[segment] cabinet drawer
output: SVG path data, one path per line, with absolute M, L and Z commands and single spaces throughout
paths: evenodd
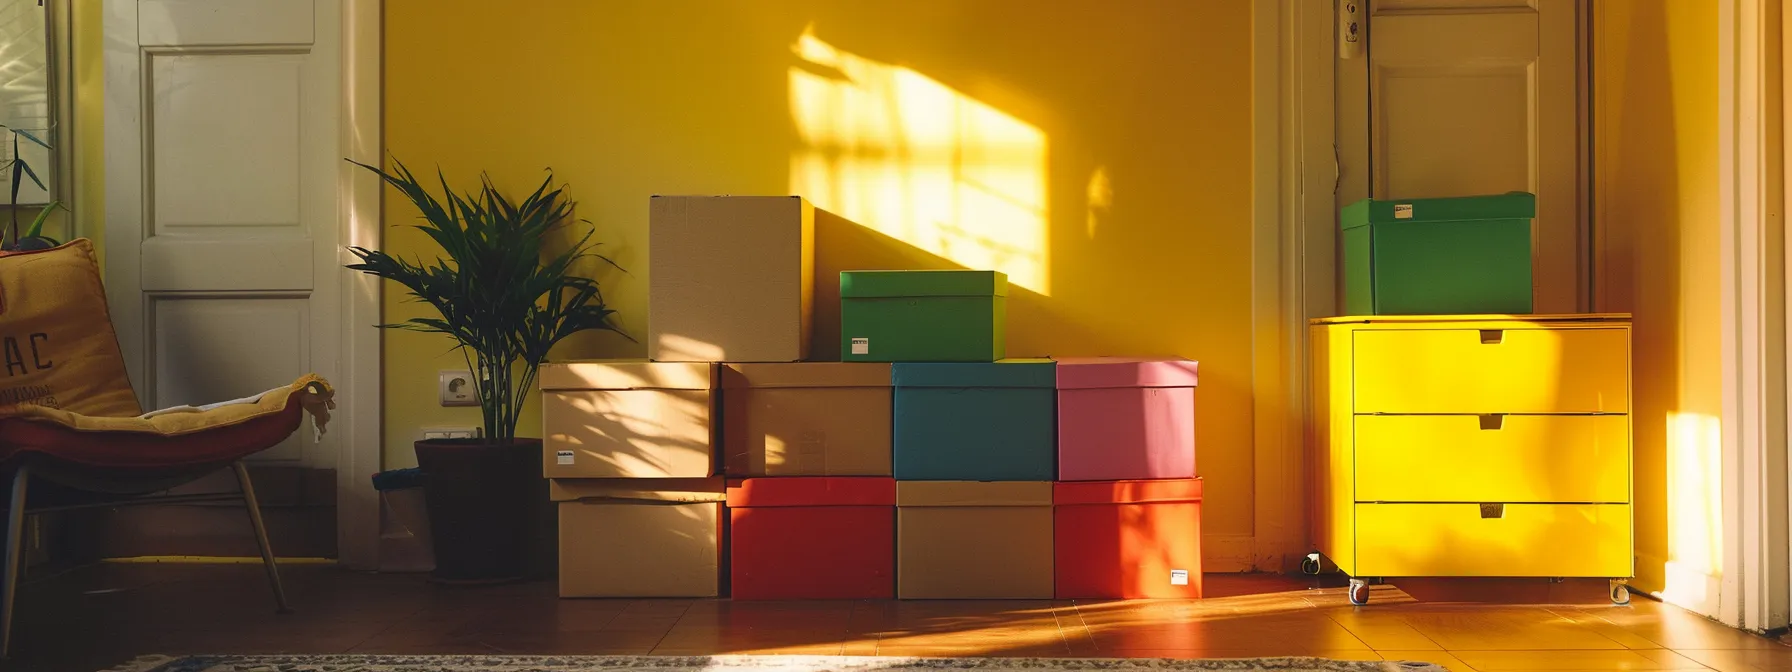
M 1505 504 L 1497 517 L 1485 517 L 1482 504 L 1355 504 L 1358 576 L 1569 577 L 1625 578 L 1633 575 L 1631 507 L 1623 504 Z
M 1366 502 L 1521 502 L 1626 503 L 1630 502 L 1629 417 L 1621 415 L 1518 415 L 1485 417 L 1470 415 L 1365 415 L 1355 417 L 1355 500 Z
M 1517 329 L 1486 331 L 1471 329 L 1405 330 L 1361 330 L 1354 335 L 1354 404 L 1357 413 L 1627 413 L 1629 408 L 1629 330 L 1618 328 L 1579 328 L 1575 329 Z

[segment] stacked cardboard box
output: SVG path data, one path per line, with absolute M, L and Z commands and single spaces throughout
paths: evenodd
M 858 271 L 841 273 L 841 362 L 808 362 L 813 290 L 813 207 L 795 197 L 655 197 L 651 203 L 649 362 L 555 362 L 541 371 L 549 480 L 561 511 L 561 596 L 733 596 L 738 599 L 1182 597 L 1199 596 L 1199 482 L 1193 451 L 1194 362 L 1174 359 L 1004 360 L 1006 276 L 994 271 Z
M 559 588 L 561 597 L 700 597 L 720 595 L 719 573 L 723 484 L 715 475 L 716 368 L 713 364 L 603 361 L 550 363 L 541 368 L 545 445 L 543 473 L 550 481 L 550 495 L 559 507 Z

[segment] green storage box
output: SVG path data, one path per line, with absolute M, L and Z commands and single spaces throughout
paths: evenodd
M 1533 309 L 1531 228 L 1536 209 L 1535 196 L 1521 191 L 1501 195 L 1409 200 L 1363 200 L 1343 208 L 1341 219 L 1344 253 L 1345 310 L 1349 315 L 1530 314 Z
M 841 360 L 852 362 L 992 362 L 1005 356 L 1004 330 L 1007 277 L 999 271 L 922 270 L 914 271 L 847 271 L 841 273 Z

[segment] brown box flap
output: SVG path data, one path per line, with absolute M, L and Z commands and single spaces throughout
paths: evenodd
M 898 481 L 897 486 L 897 506 L 917 507 L 1006 506 L 1016 507 L 1033 506 L 1052 506 L 1052 483 L 1040 481 Z
M 726 502 L 726 483 L 724 478 L 713 478 L 621 479 L 551 479 L 549 483 L 550 499 L 557 502 L 578 501 L 608 501 L 623 500 L 653 502 L 684 503 Z
M 698 362 L 652 362 L 644 360 L 588 360 L 544 363 L 540 369 L 539 377 L 541 390 L 600 390 L 667 389 L 708 390 L 715 388 L 716 372 L 714 364 Z
M 726 389 L 755 388 L 782 388 L 891 387 L 891 365 L 886 363 L 801 362 L 788 363 L 724 364 L 721 371 L 721 386 Z

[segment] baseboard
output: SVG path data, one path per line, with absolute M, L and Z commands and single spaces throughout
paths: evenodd
M 1709 617 L 1717 618 L 1720 610 L 1721 578 L 1683 564 L 1653 556 L 1639 553 L 1637 557 L 1637 576 L 1630 582 L 1633 589 L 1666 602 Z
M 1202 555 L 1203 571 L 1211 573 L 1235 573 L 1256 571 L 1257 567 L 1255 555 L 1256 541 L 1252 535 L 1223 534 L 1208 534 L 1202 536 Z
M 59 561 L 81 564 L 112 558 L 164 557 L 246 557 L 259 556 L 254 536 L 240 499 L 204 503 L 160 504 L 69 511 L 58 533 Z M 335 470 L 260 465 L 249 467 L 275 552 L 279 557 L 332 558 L 336 556 Z M 235 492 L 235 476 L 227 469 L 171 491 L 175 494 Z

